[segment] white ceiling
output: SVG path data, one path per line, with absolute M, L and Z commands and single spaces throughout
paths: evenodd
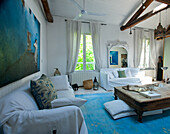
M 80 20 L 92 21 L 96 21 L 108 24 L 118 25 L 120 26 L 125 22 L 127 21 L 128 17 L 133 15 L 137 9 L 141 6 L 141 0 L 85 0 L 86 6 L 86 10 L 91 12 L 100 13 L 108 14 L 105 16 L 98 16 L 84 15 Z M 52 15 L 55 16 L 59 16 L 71 19 L 74 19 L 80 12 L 80 10 L 75 6 L 71 0 L 48 0 Z M 156 15 L 152 17 L 143 22 L 135 26 L 141 27 L 155 29 L 159 22 L 159 15 Z M 170 9 L 163 11 L 161 13 L 162 18 L 161 19 L 162 25 L 167 27 L 168 24 L 170 24 L 170 17 L 168 19 L 168 17 L 170 14 Z M 143 14 L 154 9 L 156 7 L 161 4 L 161 3 L 154 1 L 144 12 Z M 74 0 L 78 3 L 83 7 L 83 0 Z

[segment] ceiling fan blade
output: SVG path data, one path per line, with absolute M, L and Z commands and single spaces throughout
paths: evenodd
M 78 10 L 83 10 L 83 9 L 75 0 L 71 0 L 70 1 L 74 3 L 72 4 L 74 4 L 80 9 Z
M 87 15 L 91 15 L 100 16 L 106 16 L 108 14 L 104 14 L 100 13 L 102 14 L 98 13 L 90 12 L 87 11 Z
M 83 16 L 83 15 L 84 14 L 80 13 L 72 20 L 77 20 Z

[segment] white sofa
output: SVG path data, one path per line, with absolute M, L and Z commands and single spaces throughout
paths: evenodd
M 145 75 L 145 71 L 142 71 L 138 68 L 104 68 L 100 70 L 100 81 L 101 87 L 102 87 L 106 90 L 114 90 L 114 87 L 130 85 L 136 85 L 147 84 L 151 84 L 152 82 L 152 77 L 146 76 Z M 119 78 L 118 76 L 118 72 L 116 72 L 120 70 L 121 71 L 125 70 L 126 77 L 124 78 Z
M 4 97 L 0 100 L 0 126 L 3 126 L 4 133 L 7 134 L 49 134 L 53 133 L 53 130 L 56 130 L 57 134 L 86 134 L 88 133 L 84 118 L 82 113 L 79 107 L 75 106 L 66 106 L 58 108 L 50 109 L 39 110 L 38 106 L 31 93 L 30 86 L 30 81 L 23 86 L 15 90 L 15 91 Z M 57 97 L 60 98 L 75 98 L 73 89 L 69 86 L 69 89 L 59 90 L 57 92 Z M 53 82 L 54 84 L 54 80 L 52 80 Z

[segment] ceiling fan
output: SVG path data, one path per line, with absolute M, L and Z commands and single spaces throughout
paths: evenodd
M 90 12 L 86 10 L 85 9 L 85 0 L 83 0 L 83 7 L 82 7 L 74 0 L 70 0 L 76 7 L 77 5 L 77 7 L 80 11 L 80 13 L 72 20 L 78 20 L 80 18 L 84 15 L 89 15 L 100 16 L 104 16 L 108 14 L 102 14 L 98 13 Z

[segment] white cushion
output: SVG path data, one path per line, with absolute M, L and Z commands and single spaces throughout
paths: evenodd
M 87 100 L 79 98 L 59 98 L 61 99 L 56 99 L 51 102 L 52 108 L 54 108 L 66 106 L 74 105 L 79 107 L 83 105 L 83 104 L 87 102 Z
M 136 74 L 137 76 L 140 70 L 139 68 L 131 68 L 129 69 L 131 72 L 132 77 L 136 77 Z
M 113 70 L 113 72 L 112 72 L 115 78 L 118 78 L 118 72 L 117 71 L 119 70 Z
M 69 86 L 68 79 L 67 75 L 59 75 L 61 76 L 56 76 L 50 77 L 50 78 L 53 83 L 53 85 L 54 85 L 56 90 L 65 90 L 69 89 Z
M 105 108 L 110 114 L 114 119 L 121 118 L 127 116 L 133 115 L 137 114 L 135 113 L 133 108 L 132 108 L 123 101 L 121 100 L 115 100 L 113 101 L 112 101 L 104 103 Z
M 57 98 L 75 98 L 74 92 L 72 88 L 67 89 L 69 90 L 57 90 Z
M 122 113 L 112 116 L 113 119 L 118 119 L 129 116 L 136 115 L 136 114 L 133 110 L 132 112 L 128 112 Z
M 128 69 L 125 70 L 126 77 L 132 77 L 131 71 Z
M 115 78 L 113 74 L 111 74 L 113 73 L 108 71 L 107 73 L 109 77 L 109 79 L 111 79 Z

